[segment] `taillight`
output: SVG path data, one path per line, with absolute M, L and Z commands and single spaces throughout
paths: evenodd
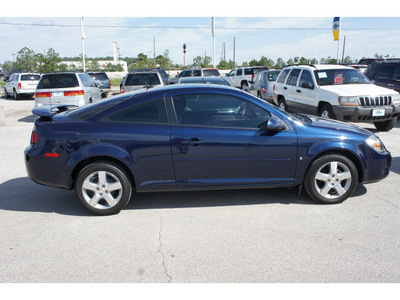
M 66 91 L 64 92 L 64 96 L 77 96 L 84 95 L 84 91 L 82 90 L 78 90 L 74 91 Z
M 255 74 L 252 74 L 252 76 L 251 80 L 253 81 L 253 80 L 255 76 Z
M 50 92 L 42 92 L 40 93 L 35 93 L 35 98 L 39 98 L 52 97 L 52 93 Z
M 109 85 L 111 88 L 111 80 L 109 80 Z
M 18 83 L 18 89 L 22 89 L 22 87 L 21 83 Z
M 121 88 L 121 93 L 125 93 L 125 92 L 124 88 Z
M 265 95 L 267 92 L 268 91 L 264 88 L 262 88 L 262 91 Z
M 37 144 L 36 143 L 38 139 L 38 135 L 36 131 L 33 131 L 31 135 L 31 145 Z

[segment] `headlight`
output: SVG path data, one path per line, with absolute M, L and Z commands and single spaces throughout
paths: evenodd
M 400 94 L 396 94 L 398 95 L 393 95 L 392 98 L 392 102 L 395 106 L 396 105 L 400 104 Z
M 340 96 L 339 98 L 338 96 L 338 101 L 341 106 L 359 106 L 359 103 L 357 97 L 351 96 Z
M 384 144 L 382 142 L 377 136 L 372 135 L 366 139 L 366 143 L 375 151 L 378 153 L 385 153 L 386 151 Z

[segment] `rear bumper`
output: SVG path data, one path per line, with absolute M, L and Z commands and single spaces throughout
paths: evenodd
M 400 116 L 400 105 L 390 105 L 392 106 L 372 107 L 363 107 L 355 106 L 357 107 L 347 106 L 333 106 L 333 110 L 338 120 L 348 121 L 355 122 L 372 121 L 376 122 L 389 120 L 394 119 Z M 373 116 L 373 110 L 384 109 L 384 114 L 381 116 Z
M 70 171 L 65 169 L 60 158 L 50 157 L 46 157 L 41 150 L 29 147 L 24 150 L 24 157 L 25 165 L 27 172 L 28 176 L 34 181 L 40 184 L 48 186 L 68 189 L 72 189 L 72 180 L 70 175 Z M 59 171 L 64 169 L 64 173 Z

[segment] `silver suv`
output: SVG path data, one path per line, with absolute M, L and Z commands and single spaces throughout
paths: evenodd
M 163 79 L 160 73 L 156 71 L 134 71 L 127 74 L 123 80 L 121 86 L 121 93 L 131 92 L 139 89 L 153 87 L 153 86 L 164 85 Z
M 41 74 L 31 73 L 14 73 L 4 85 L 4 92 L 6 97 L 9 98 L 11 94 L 15 100 L 20 99 L 22 94 L 31 97 L 33 97 L 37 85 L 41 77 Z
M 76 73 L 67 72 L 65 73 L 52 73 L 43 75 L 37 86 L 35 93 L 35 107 L 52 107 L 62 105 L 83 106 L 93 102 L 101 101 L 101 93 L 99 88 L 93 80 L 88 74 L 76 72 Z

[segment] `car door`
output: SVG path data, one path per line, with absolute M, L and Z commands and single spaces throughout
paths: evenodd
M 299 75 L 301 70 L 299 69 L 292 69 L 288 76 L 285 84 L 283 88 L 285 91 L 285 99 L 287 106 L 290 111 L 294 111 L 298 108 L 295 102 L 296 98 L 297 80 L 298 82 Z
M 13 92 L 13 83 L 15 79 L 15 77 L 18 75 L 13 74 L 15 75 L 12 75 L 6 83 L 5 86 L 6 89 L 8 94 L 12 94 Z
M 167 98 L 170 102 L 169 107 L 173 112 L 170 117 L 171 123 L 171 147 L 176 181 L 178 189 L 240 186 L 258 186 L 289 185 L 293 183 L 296 168 L 297 154 L 297 137 L 295 132 L 289 129 L 281 132 L 271 132 L 257 127 L 266 122 L 272 115 L 267 109 L 242 97 L 214 92 L 216 93 L 198 93 L 173 95 Z
M 400 65 L 390 64 L 385 65 L 379 66 L 376 71 L 372 78 L 372 82 L 377 85 L 388 88 L 393 89 L 394 89 L 399 92 L 400 90 Z
M 228 73 L 227 73 L 225 77 L 226 77 L 225 79 L 229 82 L 231 86 L 235 86 L 235 78 L 237 69 L 234 69 L 232 70 Z
M 293 104 L 293 110 L 307 113 L 315 115 L 317 114 L 317 96 L 315 90 L 316 84 L 310 71 L 308 70 L 303 70 L 301 74 L 299 79 L 298 84 L 295 90 L 295 100 Z

